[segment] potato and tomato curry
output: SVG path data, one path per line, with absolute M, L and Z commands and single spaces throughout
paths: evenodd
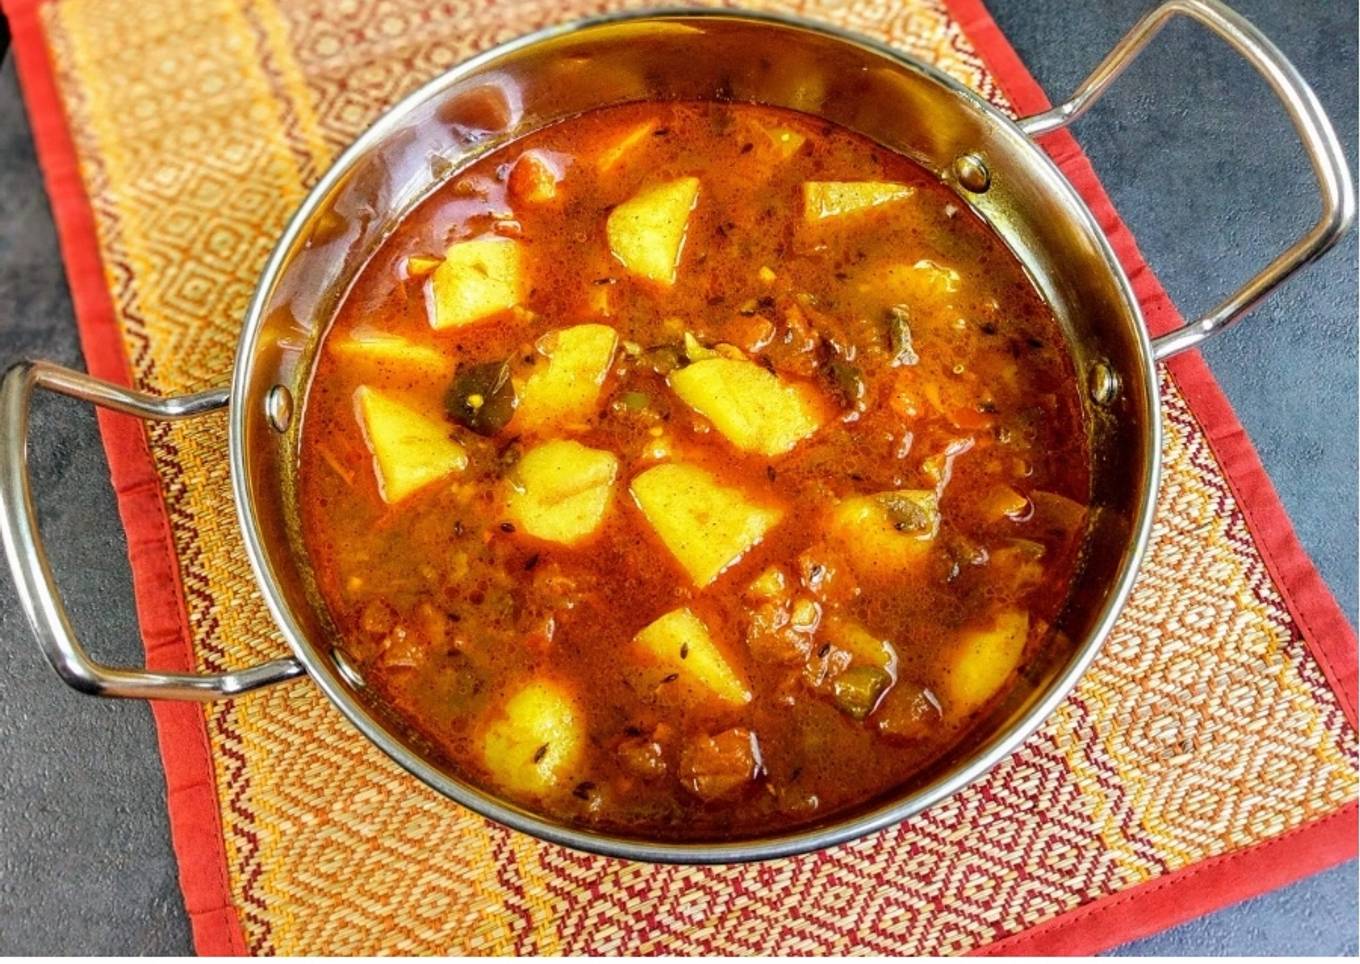
M 1013 254 L 957 196 L 915 163 L 849 131 L 791 111 L 729 103 L 636 103 L 587 113 L 508 143 L 454 174 L 401 223 L 359 275 L 323 340 L 306 403 L 300 469 L 303 538 L 321 595 L 347 659 L 420 740 L 466 778 L 561 821 L 671 841 L 744 837 L 821 820 L 901 786 L 958 742 L 1046 645 L 1081 554 L 1089 486 L 1086 441 L 1074 370 L 1056 321 Z

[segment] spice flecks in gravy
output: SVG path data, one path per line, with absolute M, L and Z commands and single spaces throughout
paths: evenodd
M 951 192 L 913 162 L 846 130 L 798 113 L 735 103 L 640 103 L 591 112 L 525 136 L 460 171 L 407 218 L 361 272 L 324 339 L 306 404 L 300 471 L 303 537 L 340 644 L 380 695 L 462 775 L 561 820 L 658 839 L 741 838 L 823 819 L 903 784 L 956 743 L 1046 645 L 1079 559 L 1090 480 L 1077 382 L 1057 322 L 1008 248 Z

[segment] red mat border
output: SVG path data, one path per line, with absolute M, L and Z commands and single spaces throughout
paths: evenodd
M 1357 804 L 1353 801 L 1335 813 L 1245 849 L 1202 861 L 1168 876 L 1089 903 L 1029 929 L 975 950 L 979 954 L 1095 953 L 1290 882 L 1356 855 Z M 1356 723 L 1356 642 L 1354 633 L 1300 544 L 1252 445 L 1198 352 L 1173 359 L 1170 369 L 1222 466 L 1271 573 L 1353 727 Z M 44 0 L 2 0 L 11 25 L 16 62 L 59 237 L 87 364 L 92 374 L 128 385 L 127 361 L 100 257 L 92 209 L 84 187 L 36 10 Z M 244 954 L 246 947 L 237 911 L 232 902 L 205 718 L 198 705 L 152 703 L 166 775 L 171 831 L 196 950 L 202 954 Z M 143 426 L 126 418 L 100 411 L 99 421 L 128 542 L 139 617 L 150 665 L 166 669 L 190 669 L 192 646 L 167 511 Z M 1131 279 L 1153 332 L 1179 325 L 1179 314 L 1144 261 L 1073 137 L 1063 131 L 1045 138 L 1044 145 L 1091 206 Z M 1047 99 L 979 0 L 944 0 L 1016 110 L 1028 114 L 1047 108 Z
M 100 254 L 93 211 L 85 190 L 37 11 L 43 0 L 0 0 L 10 23 L 13 51 L 41 168 L 51 204 L 87 367 L 91 374 L 125 386 L 132 382 Z M 195 948 L 203 955 L 245 955 L 246 945 L 238 913 L 231 899 L 225 843 L 217 802 L 216 779 L 204 713 L 198 704 L 151 701 L 166 778 L 170 830 Z M 127 536 L 136 604 L 149 667 L 176 672 L 194 669 L 188 618 L 168 515 L 143 423 L 99 408 L 97 414 L 120 514 Z

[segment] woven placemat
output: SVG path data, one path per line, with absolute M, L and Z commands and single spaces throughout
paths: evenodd
M 1301 550 L 1247 440 L 1198 355 L 1178 357 L 1163 374 L 1166 471 L 1149 556 L 1127 608 L 1102 654 L 1054 717 L 984 780 L 917 818 L 867 839 L 802 858 L 727 868 L 658 867 L 591 857 L 538 842 L 475 817 L 399 772 L 305 682 L 221 705 L 156 707 L 176 851 L 198 950 L 215 953 L 917 953 L 1090 951 L 1135 937 L 1355 854 L 1357 775 L 1354 635 Z M 288 216 L 334 155 L 395 99 L 469 54 L 544 24 L 618 5 L 575 0 L 501 3 L 421 0 L 8 0 L 20 72 L 54 208 L 88 362 L 93 373 L 168 395 L 224 383 L 254 280 Z M 279 655 L 283 645 L 258 594 L 243 552 L 229 490 L 224 419 L 144 426 L 104 414 L 100 419 L 129 540 L 149 663 L 166 668 L 224 669 Z M 1034 112 L 1045 100 L 977 0 L 811 0 L 752 4 L 807 15 L 882 39 L 954 75 L 1004 110 Z M 1130 274 L 1154 331 L 1179 321 L 1071 137 L 1059 133 L 1044 142 L 1094 209 Z

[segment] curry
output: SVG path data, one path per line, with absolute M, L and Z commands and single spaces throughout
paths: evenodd
M 451 176 L 403 221 L 359 274 L 322 341 L 305 406 L 299 470 L 302 539 L 339 646 L 373 692 L 442 759 L 472 782 L 566 823 L 663 840 L 732 839 L 819 822 L 911 782 L 1022 681 L 1023 668 L 1055 643 L 1053 627 L 1081 559 L 1091 480 L 1077 379 L 1056 319 L 1013 254 L 959 197 L 916 163 L 854 133 L 797 112 L 740 103 L 624 104 L 568 119 L 495 149 Z

